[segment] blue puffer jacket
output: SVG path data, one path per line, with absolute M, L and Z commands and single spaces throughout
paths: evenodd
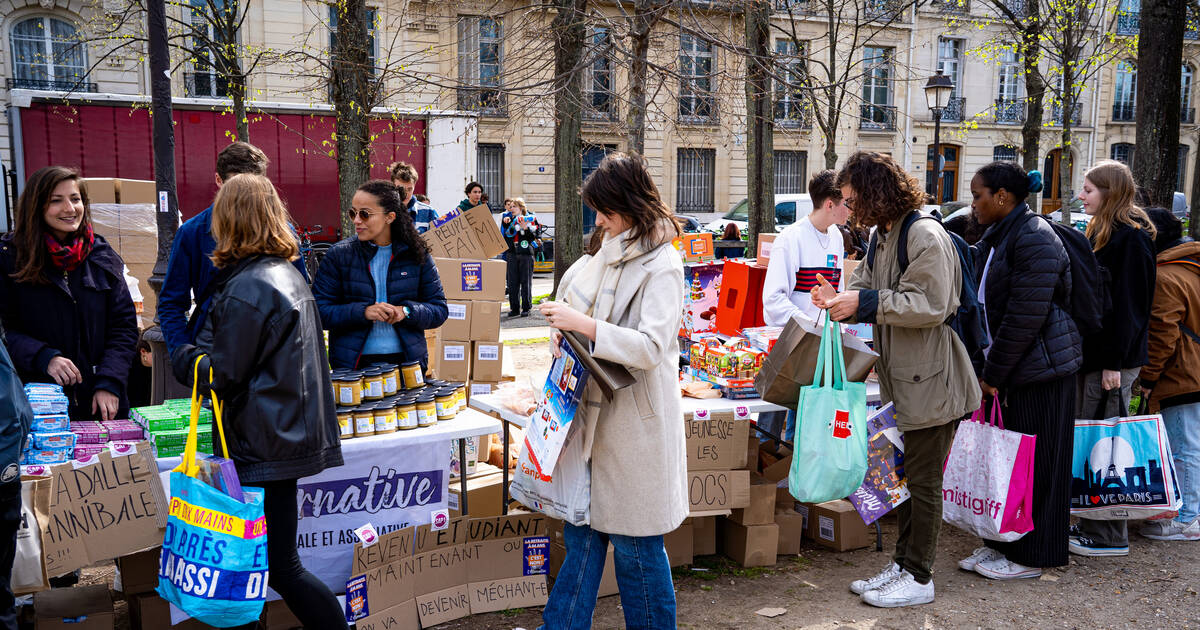
M 374 244 L 351 237 L 336 244 L 325 254 L 312 287 L 319 309 L 324 329 L 329 330 L 330 362 L 333 368 L 355 368 L 373 323 L 365 318 L 365 308 L 376 302 L 376 288 L 369 269 L 369 262 L 378 248 Z M 407 360 L 416 360 L 426 364 L 428 355 L 423 331 L 441 326 L 447 317 L 447 306 L 441 283 L 432 257 L 427 255 L 423 264 L 417 264 L 410 259 L 408 246 L 396 241 L 388 271 L 388 302 L 394 305 L 407 306 L 411 312 L 410 316 L 394 326 Z

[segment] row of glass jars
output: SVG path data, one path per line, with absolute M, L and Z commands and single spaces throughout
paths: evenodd
M 431 426 L 454 419 L 460 411 L 467 407 L 466 384 L 432 380 L 419 388 L 401 390 L 394 395 L 377 401 L 362 401 L 357 405 L 340 406 L 337 411 L 341 438 L 346 439 L 376 435 Z
M 331 372 L 331 378 L 336 402 L 340 406 L 358 406 L 365 401 L 376 402 L 395 395 L 402 391 L 418 389 L 426 385 L 419 362 L 413 361 L 399 365 L 383 363 L 374 364 L 361 370 L 338 369 Z

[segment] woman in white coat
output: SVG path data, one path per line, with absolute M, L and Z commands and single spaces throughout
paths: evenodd
M 593 342 L 592 356 L 626 365 L 636 382 L 617 392 L 606 402 L 593 382 L 586 387 L 581 409 L 586 415 L 585 451 L 590 452 L 591 476 L 590 526 L 564 525 L 567 554 L 543 613 L 544 629 L 569 630 L 590 628 L 609 541 L 614 547 L 615 570 L 627 629 L 675 628 L 675 595 L 662 535 L 676 529 L 688 515 L 685 446 L 678 382 L 678 329 L 683 297 L 683 264 L 671 241 L 680 233 L 672 212 L 664 205 L 641 157 L 610 153 L 582 186 L 583 201 L 597 210 L 596 226 L 607 234 L 596 255 L 579 261 L 565 274 L 559 290 L 561 301 L 545 304 L 540 308 L 554 329 L 581 333 Z

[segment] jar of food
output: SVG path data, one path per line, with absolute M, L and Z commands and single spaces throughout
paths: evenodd
M 437 418 L 440 423 L 454 419 L 457 413 L 457 397 L 454 389 L 449 387 L 438 390 L 435 394 L 435 401 Z
M 396 402 L 397 424 L 397 430 L 406 430 L 418 428 L 419 424 L 418 417 L 416 398 L 402 398 Z
M 437 408 L 434 393 L 422 393 L 416 400 L 418 426 L 423 427 L 434 426 L 438 423 Z
M 457 383 L 452 383 L 452 385 L 455 389 L 458 405 L 458 411 L 461 412 L 467 408 L 467 402 L 468 404 L 466 389 L 466 384 L 461 382 Z
M 424 376 L 419 361 L 411 361 L 401 364 L 400 369 L 403 384 L 406 389 L 414 389 L 420 387 L 425 384 Z
M 375 435 L 374 411 L 372 406 L 362 405 L 353 409 L 354 431 L 356 437 L 362 437 Z
M 383 390 L 383 371 L 377 368 L 369 368 L 363 371 L 364 378 L 363 383 L 363 392 L 362 399 L 368 401 L 381 401 L 384 395 Z
M 383 393 L 385 397 L 395 395 L 398 391 L 401 382 L 399 369 L 397 365 L 393 364 L 379 364 L 375 366 L 382 370 L 383 382 Z
M 333 380 L 335 392 L 335 399 L 338 405 L 350 407 L 355 407 L 361 404 L 363 391 L 362 390 L 361 377 L 360 373 L 348 372 L 342 374 Z
M 395 432 L 397 429 L 397 416 L 396 409 L 393 402 L 384 401 L 376 404 L 373 409 L 373 414 L 375 430 L 376 435 Z
M 341 439 L 350 439 L 355 437 L 354 428 L 353 407 L 339 407 L 337 410 L 337 418 L 339 426 L 339 434 Z

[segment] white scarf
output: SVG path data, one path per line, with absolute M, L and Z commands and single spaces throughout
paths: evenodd
M 629 243 L 625 233 L 617 235 L 606 235 L 600 250 L 588 260 L 572 282 L 564 301 L 576 310 L 586 314 L 599 321 L 610 322 L 615 304 L 615 292 L 626 263 L 644 255 L 668 240 L 668 225 L 660 224 L 649 239 L 638 239 Z

